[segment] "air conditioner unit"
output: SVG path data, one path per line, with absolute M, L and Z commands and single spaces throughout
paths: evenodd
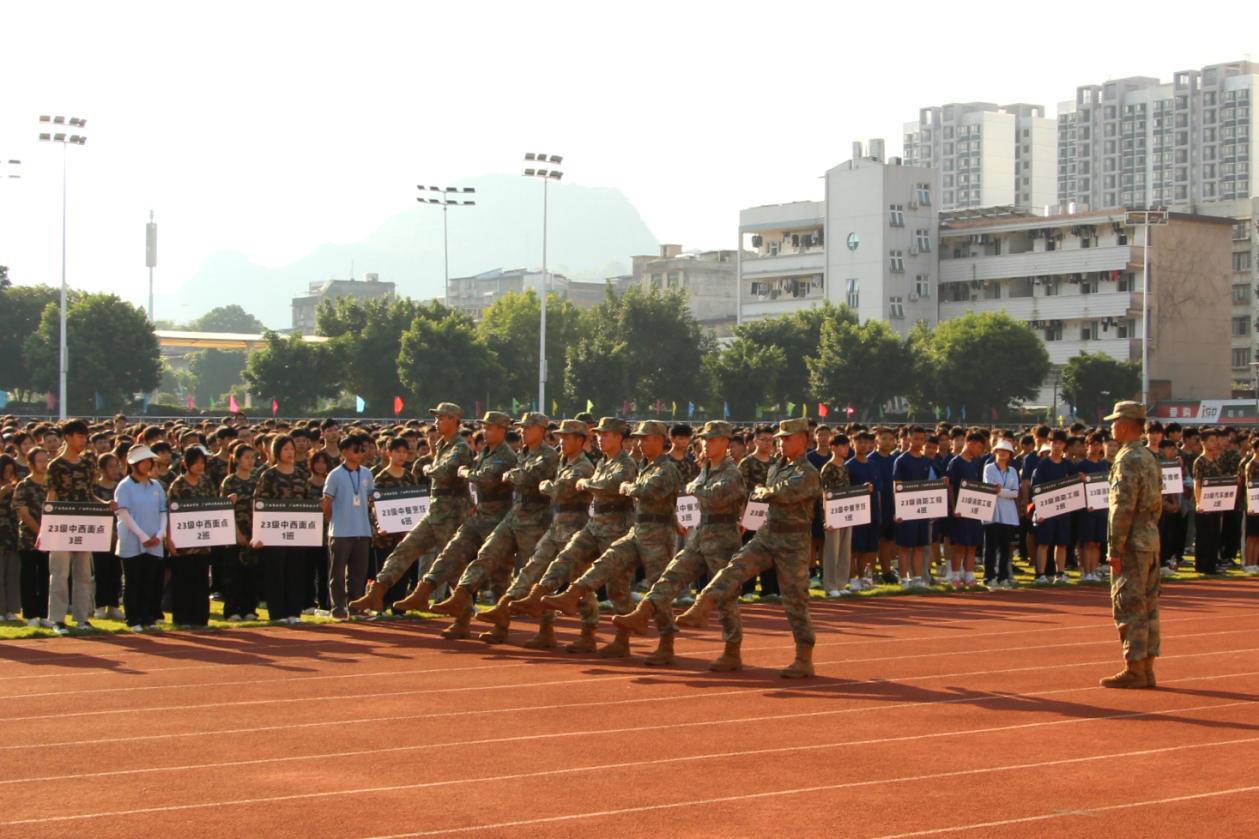
M 751 242 L 753 247 L 758 248 L 762 246 L 763 242 L 763 237 L 758 234 L 752 236 Z

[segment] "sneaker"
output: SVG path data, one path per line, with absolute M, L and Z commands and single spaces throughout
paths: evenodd
M 1060 574 L 1055 578 L 1054 583 L 1056 585 L 1063 585 L 1067 584 L 1067 580 L 1066 575 Z
M 855 579 L 850 582 L 847 590 L 855 594 L 865 589 L 864 583 L 859 579 Z
M 882 575 L 882 580 L 884 584 L 893 585 L 899 583 L 899 578 L 896 572 L 889 571 Z
M 838 597 L 841 598 L 856 596 L 854 592 L 846 588 L 838 590 Z
M 349 610 L 342 609 L 338 610 L 335 610 L 331 613 L 331 617 L 337 620 L 347 620 L 350 616 Z
M 144 631 L 144 627 L 138 624 L 127 627 L 129 632 L 135 633 L 139 633 Z
M 910 585 L 916 590 L 924 590 L 929 587 L 923 578 L 914 577 Z
M 39 618 L 38 621 L 38 626 L 42 628 L 46 628 L 50 629 L 54 628 L 59 625 L 47 618 Z
M 770 594 L 766 595 L 762 595 L 758 598 L 760 603 L 772 603 L 774 604 L 781 603 L 781 596 L 777 594 Z
M 68 627 L 64 624 L 57 623 L 52 627 L 54 634 L 58 636 L 63 636 L 68 635 L 69 631 Z
M 962 589 L 963 585 L 962 578 L 955 576 L 950 576 L 949 581 L 949 585 L 952 590 L 957 591 Z
M 328 618 L 332 617 L 332 610 L 318 609 L 314 613 L 314 617 L 324 618 Z
M 900 581 L 900 587 L 904 590 L 909 590 L 912 582 L 908 577 Z
M 147 627 L 149 630 L 158 631 L 162 629 L 162 626 L 160 622 L 156 622 L 151 624 Z
M 96 628 L 91 622 L 87 620 L 76 622 L 76 630 L 90 630 L 94 631 Z
M 26 621 L 26 626 L 33 628 L 37 628 L 41 626 L 40 619 L 36 618 L 32 618 Z
M 7 621 L 18 621 L 19 617 L 17 613 L 10 612 L 5 614 L 4 619 Z
M 975 576 L 973 572 L 965 572 L 963 579 L 964 584 L 968 587 L 972 587 L 976 584 L 976 580 Z
M 302 622 L 301 617 L 297 616 L 291 616 L 285 620 L 290 625 L 300 625 Z
M 258 615 L 255 613 L 251 612 L 243 616 L 243 620 L 248 621 L 255 621 L 259 620 Z
M 97 607 L 93 613 L 93 617 L 97 619 L 103 619 L 107 617 L 107 609 L 104 607 Z
M 316 614 L 318 610 L 313 607 L 309 607 L 302 610 L 301 614 L 305 616 L 312 616 Z
M 238 614 L 234 614 L 229 616 L 226 620 L 231 623 L 241 622 L 242 616 Z
M 106 617 L 111 620 L 123 621 L 125 617 L 123 610 L 117 607 L 109 607 L 107 611 Z
M 825 596 L 829 599 L 835 599 L 841 596 L 841 590 L 827 590 Z
M 1163 579 L 1169 579 L 1174 577 L 1176 573 L 1174 569 L 1169 566 L 1163 566 L 1161 569 L 1160 574 Z
M 694 604 L 695 599 L 690 590 L 679 595 L 675 598 L 674 605 L 681 607 L 688 607 Z
M 1034 581 L 1034 585 L 1046 585 L 1050 584 L 1050 580 L 1043 574 L 1036 577 Z

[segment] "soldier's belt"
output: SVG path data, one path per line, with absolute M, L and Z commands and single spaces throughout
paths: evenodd
M 499 490 L 478 492 L 478 499 L 480 503 L 502 501 L 511 501 L 512 497 L 512 489 L 504 490 Z
M 589 504 L 557 504 L 553 506 L 554 513 L 587 513 Z
M 642 513 L 636 515 L 635 522 L 639 524 L 667 524 L 675 522 L 674 515 Z
M 449 488 L 433 488 L 429 494 L 433 497 L 451 497 L 461 495 L 466 496 L 467 494 L 466 490 L 462 490 Z
M 775 522 L 771 521 L 767 525 L 771 532 L 780 533 L 807 533 L 811 532 L 811 523 L 795 523 Z
M 541 494 L 522 494 L 519 498 L 521 504 L 525 506 L 544 506 L 549 505 L 551 501 L 551 497 Z
M 702 517 L 700 526 L 721 524 L 726 525 L 731 524 L 735 524 L 739 521 L 739 517 L 735 514 L 715 514 Z
M 623 502 L 606 502 L 594 504 L 594 512 L 596 515 L 613 513 L 629 513 L 632 509 L 632 503 L 628 498 Z

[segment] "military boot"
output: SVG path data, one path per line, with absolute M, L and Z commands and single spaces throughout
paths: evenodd
M 348 609 L 359 612 L 380 612 L 384 610 L 384 597 L 388 590 L 389 586 L 373 580 L 369 585 L 364 595 L 348 603 Z
M 561 595 L 548 595 L 541 598 L 542 606 L 568 616 L 576 616 L 578 612 L 578 607 L 583 597 L 590 591 L 579 584 L 574 583 Z
M 1155 657 L 1149 655 L 1143 662 L 1147 684 L 1146 688 L 1153 689 L 1157 687 L 1154 667 Z
M 524 648 L 538 650 L 553 649 L 558 646 L 552 622 L 544 618 L 539 627 L 538 631 L 534 636 L 523 643 Z
M 441 637 L 450 640 L 457 640 L 466 639 L 471 636 L 471 615 L 463 614 L 456 617 L 452 624 L 440 633 Z
M 598 651 L 599 658 L 619 658 L 628 657 L 630 650 L 630 634 L 628 630 L 618 628 L 613 641 L 602 648 Z
M 714 599 L 707 595 L 701 594 L 694 604 L 687 610 L 677 617 L 676 621 L 677 625 L 695 628 L 704 628 L 708 623 L 712 612 L 716 605 Z
M 812 661 L 813 651 L 813 645 L 797 643 L 795 659 L 789 666 L 780 672 L 780 677 L 792 679 L 815 676 L 815 672 Z
M 433 586 L 425 580 L 421 580 L 413 591 L 405 598 L 394 603 L 393 608 L 399 612 L 414 611 L 427 611 L 429 607 L 429 598 L 432 593 Z
M 510 625 L 511 615 L 511 603 L 505 594 L 498 599 L 495 606 L 489 609 L 479 613 L 475 617 L 476 620 L 504 627 Z
M 525 599 L 511 601 L 511 615 L 523 615 L 535 618 L 541 617 L 545 609 L 541 602 L 543 597 L 553 593 L 540 585 L 534 584 Z
M 611 621 L 617 628 L 627 630 L 638 635 L 644 635 L 648 631 L 651 621 L 655 614 L 655 606 L 645 598 L 639 601 L 634 611 L 627 614 L 614 616 Z
M 508 638 L 509 634 L 509 630 L 507 626 L 503 625 L 496 625 L 491 630 L 480 633 L 477 638 L 487 644 L 497 644 L 505 642 Z
M 1141 661 L 1127 662 L 1127 668 L 1114 676 L 1101 679 L 1099 683 L 1103 688 L 1136 689 L 1149 687 L 1144 663 Z
M 467 610 L 471 596 L 470 590 L 462 586 L 458 586 L 447 599 L 431 606 L 431 612 L 457 618 Z
M 582 625 L 580 637 L 566 646 L 566 651 L 570 653 L 579 653 L 586 654 L 596 652 L 597 648 L 596 636 L 598 627 Z
M 715 672 L 734 672 L 742 669 L 741 652 L 741 643 L 726 641 L 722 656 L 710 663 L 708 670 Z
M 661 635 L 656 649 L 644 659 L 643 664 L 650 666 L 666 666 L 675 663 L 674 646 L 674 634 L 669 633 Z

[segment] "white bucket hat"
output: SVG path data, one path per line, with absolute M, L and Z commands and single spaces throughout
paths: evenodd
M 155 460 L 156 456 L 152 450 L 146 445 L 138 445 L 130 448 L 127 453 L 127 461 L 130 466 L 145 460 Z

